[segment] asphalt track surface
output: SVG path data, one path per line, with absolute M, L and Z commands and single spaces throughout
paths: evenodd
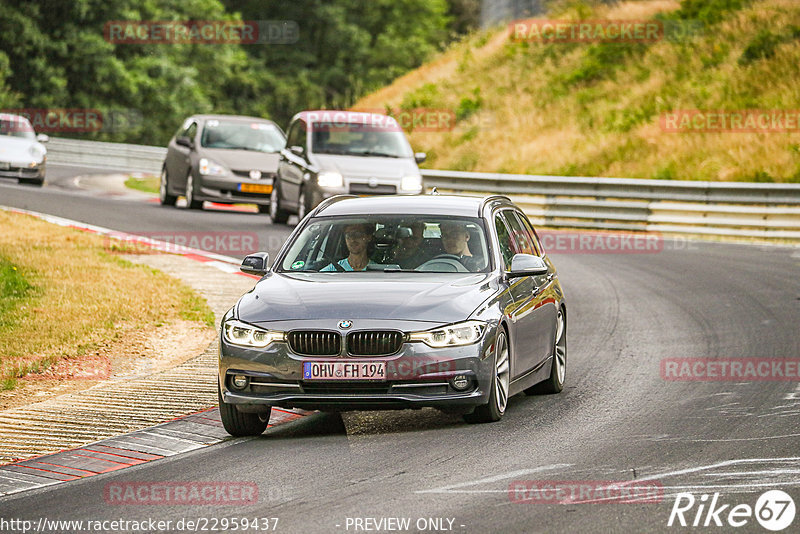
M 55 520 L 171 520 L 173 533 L 180 519 L 279 518 L 277 532 L 645 532 L 704 531 L 769 532 L 751 516 L 735 530 L 726 522 L 733 505 L 753 506 L 764 491 L 778 489 L 788 493 L 800 508 L 800 389 L 797 381 L 675 381 L 662 379 L 661 362 L 667 358 L 800 358 L 800 249 L 679 241 L 667 242 L 661 252 L 645 254 L 552 254 L 568 299 L 568 360 L 566 389 L 559 395 L 511 398 L 503 421 L 487 425 L 465 425 L 459 418 L 432 410 L 313 415 L 270 430 L 259 438 L 232 439 L 204 449 L 117 472 L 14 495 L 0 500 L 0 519 Z M 291 228 L 271 225 L 265 215 L 212 211 L 194 212 L 142 202 L 109 198 L 75 187 L 73 177 L 90 170 L 50 166 L 47 184 L 42 190 L 0 180 L 0 204 L 44 212 L 123 231 L 228 231 L 257 233 L 262 246 L 274 255 Z M 251 504 L 141 506 L 108 502 L 103 491 L 111 484 L 175 482 L 255 482 L 259 497 Z M 543 482 L 616 481 L 661 487 L 657 503 L 625 503 L 596 500 L 612 493 L 578 494 L 565 504 L 542 501 L 513 502 L 533 493 L 509 493 L 509 486 L 521 480 Z M 724 527 L 707 526 L 692 526 L 704 493 L 710 502 L 718 491 L 718 505 L 730 505 L 718 516 Z M 684 514 L 688 527 L 667 526 L 678 492 L 692 492 L 698 502 Z M 396 523 L 375 523 L 366 519 L 408 518 L 408 529 L 390 530 Z M 786 531 L 800 532 L 800 512 Z

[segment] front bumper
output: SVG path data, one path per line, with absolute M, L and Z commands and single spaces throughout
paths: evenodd
M 468 346 L 433 349 L 422 343 L 404 343 L 398 353 L 390 356 L 358 357 L 313 357 L 294 354 L 285 342 L 274 343 L 264 349 L 250 349 L 228 344 L 222 335 L 220 341 L 219 383 L 224 402 L 238 405 L 243 412 L 265 405 L 292 408 L 345 410 L 352 409 L 395 409 L 419 407 L 435 407 L 447 409 L 470 408 L 487 402 L 493 373 L 494 334 L 490 332 L 479 342 Z M 375 361 L 386 361 L 386 378 L 379 381 L 303 380 L 303 363 L 310 361 L 340 362 Z M 466 390 L 456 390 L 449 381 L 458 374 L 468 376 L 470 385 Z M 246 375 L 249 380 L 246 388 L 238 390 L 232 386 L 231 379 L 235 375 Z
M 45 175 L 45 163 L 41 163 L 35 167 L 25 166 L 18 163 L 14 163 L 0 162 L 0 177 L 8 178 L 37 179 L 43 179 Z
M 263 205 L 269 205 L 274 178 L 270 173 L 264 173 L 265 178 L 255 180 L 248 177 L 235 175 L 219 176 L 202 176 L 200 182 L 200 191 L 196 198 L 213 202 L 226 203 L 249 203 Z M 253 188 L 264 190 L 256 192 L 241 191 L 242 189 Z

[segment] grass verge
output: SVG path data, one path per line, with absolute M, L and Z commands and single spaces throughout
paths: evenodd
M 548 3 L 553 9 L 545 18 L 561 20 L 660 20 L 666 29 L 664 38 L 652 43 L 577 43 L 513 41 L 506 26 L 476 34 L 451 47 L 435 59 L 355 104 L 354 109 L 422 109 L 450 110 L 455 118 L 455 127 L 419 128 L 408 133 L 413 149 L 428 152 L 428 168 L 531 174 L 723 181 L 800 182 L 800 129 L 788 125 L 754 131 L 672 131 L 662 126 L 661 118 L 678 110 L 721 111 L 772 110 L 796 117 L 800 95 L 800 5 L 797 0 L 663 0 L 623 1 L 603 4 L 595 0 L 566 0 Z
M 130 176 L 126 180 L 124 184 L 127 188 L 148 193 L 159 193 L 159 182 L 160 178 L 155 176 L 139 177 Z
M 171 321 L 188 320 L 213 328 L 214 315 L 205 300 L 181 282 L 149 267 L 134 264 L 116 256 L 103 238 L 50 224 L 30 216 L 0 211 L 0 350 L 0 389 L 14 389 L 17 378 L 46 369 L 62 359 L 78 358 L 110 339 L 117 339 L 135 330 L 154 326 L 168 328 Z

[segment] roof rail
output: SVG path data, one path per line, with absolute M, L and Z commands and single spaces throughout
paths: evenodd
M 339 195 L 336 195 L 323 200 L 323 201 L 314 208 L 313 213 L 317 213 L 323 210 L 333 204 L 340 201 L 352 198 L 360 198 L 356 195 L 348 194 L 343 194 Z
M 491 195 L 484 198 L 483 199 L 479 208 L 479 217 L 483 210 L 488 203 L 492 201 L 503 201 L 514 204 L 513 202 L 508 196 L 502 195 Z

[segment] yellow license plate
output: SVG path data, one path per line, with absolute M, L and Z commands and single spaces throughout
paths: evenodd
M 262 184 L 253 184 L 241 183 L 239 191 L 247 193 L 259 193 L 270 194 L 272 191 L 272 185 Z

